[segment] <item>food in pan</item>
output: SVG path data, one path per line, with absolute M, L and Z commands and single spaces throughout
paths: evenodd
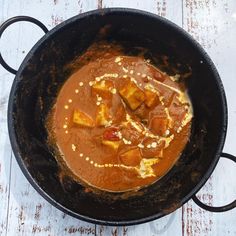
M 170 76 L 153 65 L 150 60 L 146 59 L 142 56 L 127 56 L 114 46 L 110 45 L 91 46 L 79 59 L 79 67 L 67 80 L 62 87 L 55 102 L 52 118 L 52 124 L 55 142 L 62 155 L 64 161 L 73 174 L 86 183 L 99 189 L 110 191 L 124 191 L 141 188 L 154 182 L 166 174 L 178 159 L 183 151 L 190 135 L 192 115 L 191 103 L 184 85 L 178 81 L 179 76 Z

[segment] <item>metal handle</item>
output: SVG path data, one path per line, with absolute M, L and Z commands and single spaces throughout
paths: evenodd
M 15 16 L 17 17 L 13 17 L 4 22 L 0 27 L 0 38 L 7 27 L 16 22 L 23 21 L 27 21 L 36 24 L 38 26 L 46 33 L 48 32 L 48 30 L 45 25 L 38 20 L 34 18 L 27 16 Z M 14 69 L 7 64 L 0 53 L 0 63 L 5 69 L 11 73 L 16 74 L 17 72 L 18 71 Z
M 209 206 L 203 203 L 198 199 L 196 195 L 195 194 L 192 198 L 195 203 L 200 207 L 206 210 L 213 212 L 223 212 L 228 211 L 236 207 L 236 200 L 235 200 L 232 202 L 224 206 L 217 207 Z M 236 162 L 236 157 L 230 154 L 226 153 L 222 153 L 221 156 L 222 157 L 229 159 L 235 162 Z

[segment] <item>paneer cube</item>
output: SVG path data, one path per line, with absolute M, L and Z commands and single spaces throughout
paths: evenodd
M 94 125 L 95 125 L 93 120 L 90 116 L 83 112 L 77 109 L 75 109 L 73 115 L 73 122 L 78 125 L 85 127 L 94 127 Z
M 116 141 L 102 140 L 102 144 L 109 147 L 115 151 L 117 151 L 121 143 L 121 141 Z
M 163 157 L 163 150 L 165 146 L 165 141 L 163 141 L 159 142 L 157 139 L 151 138 L 145 138 L 142 143 L 143 147 L 143 148 L 139 149 L 141 150 L 142 157 L 147 158 L 152 158 L 156 157 L 160 158 Z
M 154 92 L 150 90 L 146 89 L 144 90 L 146 91 L 144 91 L 146 99 L 145 100 L 145 105 L 150 108 L 151 107 L 152 107 L 156 106 L 159 102 L 159 100 L 158 95 Z
M 122 163 L 123 164 L 129 166 L 138 166 L 140 162 L 142 157 L 141 156 L 141 152 L 140 154 L 139 148 L 134 148 L 136 149 L 132 149 L 127 151 L 119 156 L 120 160 Z
M 97 95 L 101 96 L 103 98 L 108 98 L 112 97 L 112 92 L 114 88 L 114 85 L 112 81 L 106 80 L 102 80 L 97 82 L 92 85 L 92 95 L 96 96 Z
M 104 126 L 108 124 L 109 124 L 110 117 L 109 112 L 109 108 L 105 103 L 104 105 L 103 103 L 99 105 L 97 109 L 96 116 L 96 125 L 100 126 Z
M 151 120 L 150 125 L 150 130 L 155 134 L 161 136 L 165 136 L 165 134 L 168 128 L 169 121 L 167 117 L 154 116 Z
M 120 132 L 121 132 L 123 138 L 126 140 L 130 141 L 132 145 L 137 145 L 143 139 L 141 138 L 145 135 L 141 132 L 143 132 L 143 127 L 139 124 L 141 123 L 137 122 L 132 121 L 132 124 L 128 123 L 129 124 L 124 124 Z M 135 128 L 133 126 L 134 124 Z
M 145 99 L 145 95 L 143 91 L 133 82 L 132 81 L 128 81 L 119 91 L 119 92 L 121 96 L 131 109 L 134 110 L 140 106 L 144 101 Z

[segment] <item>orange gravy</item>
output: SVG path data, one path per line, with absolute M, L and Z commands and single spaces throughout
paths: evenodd
M 172 167 L 181 154 L 189 138 L 191 126 L 192 113 L 191 104 L 183 85 L 177 81 L 178 76 L 172 77 L 161 71 L 141 56 L 126 56 L 115 49 L 110 49 L 106 52 L 97 54 L 97 58 L 83 64 L 65 83 L 59 93 L 55 105 L 55 110 L 53 114 L 52 123 L 56 144 L 66 164 L 74 175 L 88 184 L 97 188 L 109 191 L 125 191 L 133 189 L 137 189 L 150 184 L 159 179 Z

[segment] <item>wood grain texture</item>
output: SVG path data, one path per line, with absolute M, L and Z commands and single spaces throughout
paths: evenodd
M 7 103 L 10 89 L 14 76 L 8 73 L 0 66 L 0 236 L 31 235 L 70 235 L 131 236 L 135 235 L 197 236 L 231 236 L 236 235 L 236 210 L 225 213 L 215 214 L 204 211 L 190 201 L 177 211 L 161 219 L 149 223 L 127 227 L 108 227 L 95 225 L 80 221 L 62 213 L 44 200 L 30 185 L 21 172 L 12 154 L 7 131 Z M 40 20 L 50 29 L 65 20 L 75 15 L 92 9 L 108 7 L 125 7 L 136 8 L 152 12 L 167 18 L 179 25 L 184 27 L 206 50 L 212 58 L 218 69 L 224 84 L 228 100 L 229 118 L 229 128 L 226 141 L 225 150 L 236 155 L 234 141 L 236 137 L 236 103 L 235 94 L 236 82 L 235 78 L 236 70 L 234 59 L 236 52 L 235 42 L 236 34 L 236 0 L 134 0 L 130 1 L 124 0 L 28 0 L 0 0 L 0 23 L 13 16 L 20 15 L 27 15 L 32 16 Z M 29 23 L 22 23 L 11 26 L 4 34 L 0 41 L 0 51 L 8 63 L 15 68 L 19 66 L 28 51 L 43 34 L 41 30 Z M 213 175 L 198 195 L 204 202 L 214 205 L 222 205 L 236 198 L 236 187 L 234 179 L 236 178 L 235 166 L 229 161 L 221 160 L 218 165 Z
M 130 1 L 124 0 L 102 0 L 102 6 L 103 8 L 110 7 L 123 7 L 140 9 L 142 10 L 151 12 L 157 14 L 166 18 L 181 26 L 182 26 L 182 0 L 147 0 L 143 1 L 139 0 Z
M 236 19 L 235 21 L 236 3 L 234 0 L 223 0 L 219 1 L 211 0 L 183 0 L 183 28 L 189 32 L 204 48 L 210 56 L 218 69 L 225 88 L 228 102 L 229 116 L 229 126 L 224 151 L 234 154 L 236 154 L 235 146 L 233 141 L 236 137 L 236 101 L 234 93 L 236 86 L 235 80 L 236 68 L 232 59 L 236 54 L 235 40 L 236 38 Z M 197 235 L 196 236 L 236 235 L 235 223 L 236 221 L 236 209 L 222 214 L 212 213 L 202 210 L 191 201 L 183 206 L 183 236 Z M 231 180 L 235 179 L 235 166 L 229 161 L 221 160 L 213 174 L 206 184 L 198 194 L 199 199 L 210 205 L 219 206 L 230 202 L 236 198 L 236 184 Z
M 1 73 L 0 80 L 0 236 L 5 234 L 8 217 L 9 197 L 10 178 L 11 156 L 11 148 L 9 144 L 9 139 L 7 129 L 7 124 L 6 120 L 7 114 L 7 104 L 9 91 L 12 80 L 10 75 L 3 70 L 3 68 L 0 68 L 0 75 Z

